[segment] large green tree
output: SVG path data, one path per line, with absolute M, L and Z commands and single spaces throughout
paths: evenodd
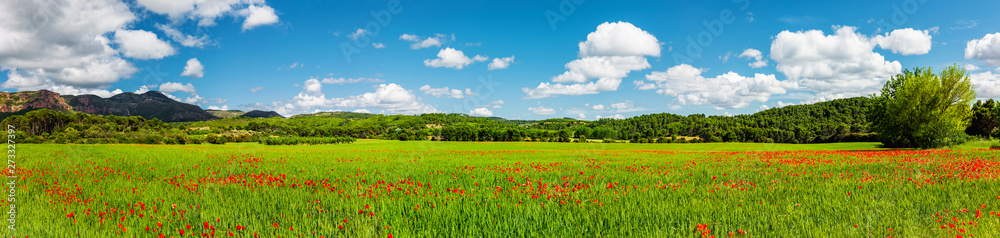
M 938 74 L 934 74 L 931 68 L 916 68 L 912 70 L 906 70 L 890 79 L 883 87 L 878 95 L 871 95 L 872 106 L 867 114 L 873 132 L 877 133 L 883 144 L 888 147 L 909 147 L 930 148 L 942 146 L 957 142 L 967 127 L 971 104 L 976 95 L 964 68 L 954 65 L 946 68 Z
M 998 117 L 997 112 L 1000 107 L 992 98 L 984 102 L 978 100 L 972 108 L 972 115 L 970 125 L 966 128 L 965 132 L 970 135 L 984 137 L 988 137 L 994 135 L 997 130 Z

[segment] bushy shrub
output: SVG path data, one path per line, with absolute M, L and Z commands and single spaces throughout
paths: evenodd
M 260 144 L 271 145 L 292 145 L 307 144 L 311 145 L 320 144 L 333 144 L 352 143 L 356 141 L 356 138 L 344 137 L 272 137 L 268 138 L 261 138 L 259 141 Z
M 213 133 L 212 134 L 208 134 L 205 139 L 205 142 L 212 144 L 225 144 L 226 142 L 226 138 L 224 137 L 219 136 Z

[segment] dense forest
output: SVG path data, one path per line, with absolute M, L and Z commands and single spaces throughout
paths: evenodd
M 672 114 L 661 114 L 643 115 L 622 120 L 604 119 L 581 126 L 572 127 L 577 135 L 586 135 L 591 138 L 627 139 L 634 142 L 663 142 L 673 136 L 686 136 L 697 137 L 706 142 L 756 142 L 779 143 L 808 143 L 854 141 L 870 141 L 865 114 L 870 99 L 862 97 L 841 99 L 809 105 L 796 105 L 770 109 L 750 115 L 739 115 L 730 117 L 720 116 L 705 116 L 700 114 L 690 115 L 686 117 Z
M 195 143 L 258 142 L 270 144 L 283 144 L 299 141 L 318 144 L 317 140 L 295 139 L 278 140 L 273 138 L 346 138 L 408 140 L 477 141 L 608 142 L 656 143 L 709 142 L 817 143 L 821 142 L 872 141 L 864 115 L 870 99 L 863 97 L 835 100 L 808 105 L 795 105 L 765 110 L 751 115 L 723 116 L 707 116 L 700 114 L 685 116 L 666 113 L 643 115 L 625 119 L 602 119 L 595 121 L 568 119 L 551 119 L 536 121 L 510 121 L 500 118 L 475 117 L 459 114 L 387 115 L 344 112 L 327 112 L 294 116 L 289 118 L 274 117 L 270 118 L 236 117 L 206 121 L 165 123 L 155 119 L 147 120 L 141 117 L 100 116 L 81 113 L 68 114 L 45 109 L 8 117 L 3 122 L 15 125 L 25 142 L 78 143 Z M 338 143 L 346 140 L 328 140 Z
M 168 144 L 203 143 L 197 138 L 188 137 L 185 132 L 157 119 L 147 120 L 140 116 L 124 117 L 109 115 L 105 116 L 80 113 L 67 114 L 62 112 L 46 109 L 29 111 L 23 115 L 10 116 L 3 120 L 3 124 L 10 125 L 15 128 L 15 136 L 20 143 L 40 143 L 44 142 L 57 143 L 82 143 L 86 144 L 101 143 L 133 143 L 156 144 L 164 143 Z

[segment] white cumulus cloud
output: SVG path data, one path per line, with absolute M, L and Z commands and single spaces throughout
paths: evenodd
M 748 64 L 753 68 L 759 68 L 764 67 L 768 65 L 768 61 L 763 59 L 763 54 L 759 50 L 751 48 L 748 48 L 738 56 L 741 58 L 745 58 L 754 60 L 755 61 Z
M 467 57 L 462 51 L 453 49 L 449 47 L 450 48 L 441 49 L 437 55 L 438 58 L 434 59 L 428 59 L 424 61 L 425 66 L 430 67 L 436 68 L 441 67 L 458 69 L 462 69 L 468 65 L 473 63 L 477 61 L 484 61 L 485 57 L 477 55 L 475 59 Z
M 578 57 L 605 56 L 629 56 L 642 55 L 658 57 L 661 50 L 658 40 L 652 35 L 628 22 L 617 22 L 613 23 L 605 22 L 597 27 L 597 31 L 588 34 L 587 41 L 579 43 L 579 50 Z
M 115 42 L 120 45 L 120 49 L 124 56 L 136 59 L 161 59 L 165 57 L 170 56 L 176 53 L 176 51 L 170 44 L 159 39 L 156 34 L 148 31 L 140 30 L 117 30 L 115 33 Z
M 799 87 L 792 81 L 778 81 L 774 75 L 757 74 L 752 77 L 747 77 L 731 72 L 709 78 L 702 77 L 703 70 L 686 64 L 682 64 L 670 68 L 666 71 L 656 72 L 646 75 L 646 79 L 650 83 L 642 83 L 654 85 L 657 93 L 676 97 L 678 102 L 683 105 L 691 104 L 696 105 L 712 104 L 718 109 L 730 109 L 747 107 L 753 101 L 766 102 L 773 95 L 786 93 L 788 89 L 795 89 Z
M 770 107 L 766 105 L 761 105 L 757 110 L 757 112 L 764 111 L 770 109 Z
M 195 9 L 195 4 L 196 0 L 137 0 L 136 2 L 140 5 L 153 12 L 167 15 L 173 18 L 177 18 L 182 16 L 184 14 Z
M 494 114 L 488 109 L 484 107 L 482 107 L 471 110 L 469 113 L 470 116 L 488 117 L 492 117 Z
M 903 29 L 897 29 L 884 35 L 879 35 L 871 39 L 878 44 L 881 48 L 890 50 L 894 53 L 905 55 L 919 55 L 926 54 L 931 50 L 932 38 L 928 30 L 915 30 L 911 28 L 907 28 Z
M 206 109 L 211 110 L 219 110 L 224 111 L 229 110 L 228 105 L 223 105 L 222 107 L 214 106 L 210 106 Z
M 130 63 L 121 58 L 118 50 L 111 47 L 111 41 L 106 37 L 119 30 L 124 30 L 137 19 L 124 2 L 113 0 L 55 0 L 51 1 L 0 1 L 0 63 L 0 70 L 7 71 L 8 79 L 0 87 L 22 90 L 35 90 L 60 85 L 91 88 L 108 85 L 121 79 L 129 77 L 138 70 Z M 52 14 L 40 14 L 47 12 Z
M 835 28 L 835 33 L 831 35 L 825 35 L 822 31 L 816 30 L 800 31 L 796 32 L 784 31 L 775 36 L 771 45 L 770 56 L 777 64 L 776 69 L 789 79 L 808 90 L 817 92 L 817 97 L 832 99 L 865 95 L 877 91 L 889 78 L 902 70 L 901 64 L 897 61 L 888 61 L 880 54 L 872 51 L 877 44 L 866 36 L 856 33 L 854 27 L 843 26 Z
M 974 87 L 978 98 L 1000 98 L 1000 74 L 996 74 L 989 71 L 968 75 Z
M 352 39 L 356 39 L 363 35 L 367 34 L 367 30 L 359 28 L 355 32 L 348 35 L 348 37 Z
M 399 39 L 407 41 L 413 42 L 411 45 L 411 49 L 419 49 L 433 47 L 440 47 L 446 39 L 445 38 L 446 36 L 442 34 L 438 34 L 434 36 L 424 38 L 422 41 L 420 36 L 409 34 L 402 34 Z
M 635 107 L 631 101 L 627 101 L 629 102 L 615 103 L 610 105 L 611 108 L 618 110 L 627 110 Z
M 149 87 L 146 85 L 141 85 L 140 88 L 133 92 L 136 94 L 142 94 L 150 91 Z
M 259 26 L 273 24 L 278 22 L 278 16 L 274 13 L 274 9 L 269 6 L 265 5 L 259 6 L 254 5 L 250 5 L 247 9 L 249 13 L 242 26 L 244 31 L 255 28 Z
M 997 33 L 989 34 L 980 39 L 974 39 L 968 42 L 965 51 L 965 59 L 972 59 L 981 60 L 991 67 L 1000 66 L 1000 32 Z
M 341 77 L 339 78 L 324 78 L 319 82 L 326 84 L 336 84 L 341 85 L 351 83 L 376 83 L 385 82 L 382 79 L 362 77 L 358 78 L 347 78 Z
M 590 94 L 595 94 L 608 91 L 616 91 L 621 82 L 621 79 L 601 78 L 594 82 L 591 82 L 579 84 L 563 84 L 559 83 L 553 84 L 545 82 L 541 83 L 534 89 L 524 88 L 521 90 L 526 94 L 525 99 L 533 99 L 546 98 L 555 95 L 567 95 L 574 96 Z
M 62 95 L 84 95 L 89 94 L 98 96 L 104 98 L 108 98 L 115 95 L 119 94 L 123 92 L 121 89 L 109 90 L 104 89 L 88 88 L 84 88 L 76 87 L 65 85 L 54 85 L 48 88 L 51 91 L 58 93 Z
M 645 69 L 651 67 L 645 57 L 637 56 L 607 56 L 603 57 L 588 57 L 580 59 L 567 63 L 565 67 L 570 70 L 552 78 L 552 82 L 563 83 L 582 83 L 592 78 L 596 78 L 601 79 L 605 78 L 614 79 L 620 79 L 628 75 L 630 71 Z
M 288 114 L 294 114 L 292 110 L 306 110 L 316 108 L 378 108 L 388 113 L 405 114 L 414 114 L 431 113 L 440 112 L 433 107 L 422 103 L 420 99 L 410 91 L 405 89 L 401 86 L 393 83 L 377 85 L 374 87 L 375 91 L 352 96 L 337 98 L 327 98 L 322 91 L 322 85 L 320 81 L 316 79 L 310 79 L 303 83 L 303 90 L 293 98 L 294 105 L 290 103 L 285 105 L 275 102 L 275 108 L 280 108 Z
M 513 62 L 514 58 L 514 56 L 509 56 L 511 57 L 495 58 L 493 59 L 488 66 L 488 70 L 504 69 L 508 68 L 511 63 Z
M 545 107 L 540 105 L 536 107 L 529 107 L 527 110 L 537 115 L 552 115 L 556 113 L 556 112 L 553 108 Z
M 586 41 L 579 43 L 578 59 L 565 64 L 567 71 L 551 78 L 553 83 L 543 82 L 534 88 L 522 88 L 526 99 L 534 99 L 545 98 L 558 95 L 569 95 L 573 96 L 598 93 L 617 90 L 623 78 L 627 76 L 629 72 L 650 68 L 646 56 L 660 57 L 660 43 L 654 36 L 628 22 L 606 22 L 598 26 L 596 30 L 588 35 Z
M 505 103 L 503 100 L 498 100 L 496 101 L 490 102 L 490 103 L 486 105 L 489 106 L 494 109 L 497 109 L 502 108 Z
M 402 34 L 400 37 L 401 40 L 413 41 L 417 41 L 419 40 L 419 36 L 414 35 L 410 34 Z
M 265 4 L 266 0 L 136 0 L 137 5 L 157 14 L 167 15 L 173 24 L 183 24 L 185 20 L 190 19 L 197 21 L 198 27 L 207 27 L 215 25 L 215 19 L 226 15 L 230 15 L 236 17 L 246 17 L 243 26 L 244 30 L 263 25 L 272 24 L 278 21 L 273 9 Z
M 441 88 L 433 88 L 427 84 L 423 86 L 418 89 L 425 94 L 429 94 L 438 98 L 444 97 L 457 98 L 463 98 L 467 96 L 474 96 L 477 95 L 470 90 L 472 89 L 467 88 L 463 91 L 458 89 L 451 89 L 447 87 Z
M 186 63 L 184 70 L 180 76 L 185 76 L 193 78 L 200 78 L 204 76 L 204 67 L 201 63 L 197 58 L 190 58 Z
M 195 87 L 190 83 L 184 84 L 173 82 L 167 82 L 159 85 L 159 91 L 166 93 L 172 93 L 180 91 L 185 92 L 192 94 L 196 94 Z

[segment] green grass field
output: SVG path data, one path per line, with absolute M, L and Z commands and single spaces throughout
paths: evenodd
M 876 143 L 847 143 L 802 145 L 730 143 L 708 144 L 619 144 L 423 142 L 360 140 L 354 144 L 309 146 L 268 146 L 247 143 L 220 145 L 21 145 L 17 147 L 16 231 L 5 230 L 4 236 L 29 237 L 516 237 L 954 237 L 1000 237 L 1000 161 L 996 150 L 960 150 L 900 151 L 879 150 Z

